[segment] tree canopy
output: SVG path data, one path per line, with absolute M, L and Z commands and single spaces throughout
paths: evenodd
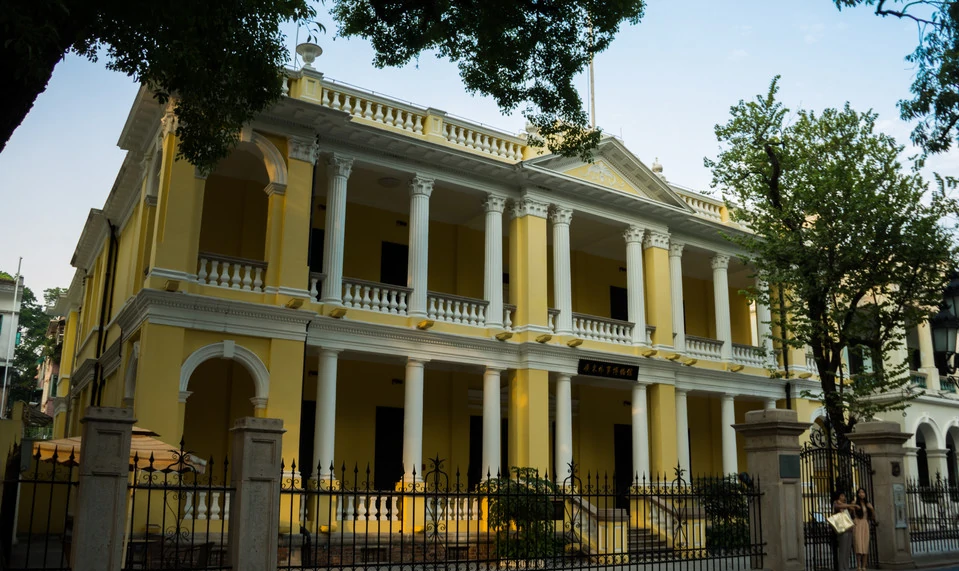
M 713 174 L 713 186 L 723 190 L 732 218 L 750 230 L 728 236 L 741 249 L 761 280 L 773 287 L 751 292 L 750 296 L 771 307 L 773 329 L 781 345 L 812 348 L 821 383 L 822 398 L 833 426 L 846 433 L 858 419 L 869 418 L 878 411 L 902 408 L 908 400 L 906 362 L 893 358 L 904 345 L 905 330 L 937 312 L 957 250 L 942 220 L 956 211 L 956 204 L 942 193 L 943 179 L 929 199 L 926 185 L 915 169 L 906 169 L 898 159 L 904 148 L 891 137 L 876 131 L 876 113 L 855 111 L 847 103 L 842 109 L 827 109 L 820 113 L 800 109 L 793 114 L 777 100 L 778 76 L 766 94 L 732 106 L 729 122 L 714 129 L 721 148 L 717 159 L 704 161 Z M 841 368 L 844 349 L 861 348 L 872 354 L 875 371 L 852 378 Z
M 920 41 L 915 51 L 905 59 L 915 65 L 916 73 L 911 89 L 915 98 L 899 102 L 902 119 L 919 121 L 912 134 L 913 142 L 929 153 L 945 152 L 951 147 L 953 138 L 959 138 L 959 3 L 954 0 L 833 0 L 839 9 L 863 5 L 874 6 L 876 15 L 914 21 L 919 29 Z
M 40 0 L 9 3 L 0 13 L 0 98 L 6 103 L 0 113 L 0 152 L 30 110 L 37 96 L 45 90 L 56 64 L 70 52 L 94 60 L 104 56 L 108 68 L 130 75 L 149 87 L 160 101 L 174 100 L 181 157 L 207 171 L 230 152 L 243 125 L 281 96 L 278 76 L 288 56 L 280 24 L 291 20 L 307 24 L 313 33 L 321 31 L 310 0 L 237 0 L 230 2 L 147 3 L 135 2 Z M 593 54 L 606 49 L 622 22 L 637 23 L 643 14 L 643 0 L 553 0 L 547 3 L 532 0 L 475 2 L 460 0 L 332 0 L 331 11 L 342 35 L 368 38 L 376 51 L 376 66 L 401 66 L 428 49 L 458 64 L 466 89 L 493 97 L 505 112 L 523 105 L 526 116 L 539 130 L 539 141 L 564 154 L 586 154 L 599 140 L 599 132 L 589 128 L 582 101 L 571 80 L 587 65 Z

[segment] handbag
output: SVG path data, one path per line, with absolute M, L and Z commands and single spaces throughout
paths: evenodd
M 828 517 L 827 521 L 833 528 L 837 534 L 841 534 L 847 531 L 854 526 L 854 524 L 851 518 L 848 514 L 846 510 L 841 511 Z

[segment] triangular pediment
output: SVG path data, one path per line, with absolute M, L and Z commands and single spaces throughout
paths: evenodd
M 597 158 L 592 164 L 586 163 L 575 164 L 564 170 L 560 171 L 569 176 L 610 188 L 649 198 L 645 192 L 628 181 L 624 175 L 602 158 Z
M 541 171 L 550 171 L 569 179 L 581 180 L 594 186 L 603 187 L 618 193 L 630 195 L 690 211 L 691 209 L 684 199 L 674 191 L 660 174 L 655 173 L 624 146 L 622 142 L 613 137 L 606 137 L 600 143 L 598 147 L 593 153 L 592 162 L 586 162 L 577 157 L 566 157 L 551 154 L 535 158 L 524 163 Z

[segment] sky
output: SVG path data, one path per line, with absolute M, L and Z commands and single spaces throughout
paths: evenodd
M 727 121 L 730 105 L 766 92 L 773 75 L 782 74 L 780 97 L 788 107 L 820 110 L 849 102 L 858 110 L 874 109 L 880 116 L 879 128 L 906 144 L 913 126 L 900 120 L 896 102 L 908 96 L 915 70 L 903 58 L 917 46 L 918 30 L 909 23 L 877 17 L 867 7 L 839 12 L 831 0 L 650 0 L 641 23 L 623 28 L 608 50 L 595 58 L 596 121 L 600 128 L 619 137 L 647 165 L 658 157 L 668 181 L 697 189 L 708 189 L 711 177 L 702 160 L 718 153 L 713 126 Z M 102 207 L 125 154 L 116 145 L 138 87 L 131 78 L 71 55 L 58 65 L 48 87 L 0 155 L 0 270 L 13 274 L 22 255 L 25 283 L 39 295 L 44 288 L 69 285 L 75 270 L 69 265 L 89 209 Z M 503 115 L 491 99 L 466 94 L 455 65 L 427 53 L 401 69 L 377 69 L 372 66 L 372 50 L 367 42 L 336 37 L 336 27 L 325 13 L 319 18 L 329 30 L 317 40 L 325 52 L 313 65 L 325 76 L 513 132 L 520 132 L 526 122 L 519 113 Z M 959 150 L 930 159 L 924 174 L 959 175 Z M 296 26 L 285 26 L 291 51 L 296 42 Z M 577 82 L 584 97 L 589 91 L 585 73 Z

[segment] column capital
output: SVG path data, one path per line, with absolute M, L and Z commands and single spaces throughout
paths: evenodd
M 729 259 L 730 261 L 730 256 L 723 254 L 715 254 L 711 259 L 711 267 L 714 271 L 717 270 L 723 270 L 728 269 Z
M 669 257 L 681 257 L 685 246 L 685 244 L 674 240 L 670 240 L 669 247 Z
M 689 389 L 678 387 L 680 386 L 674 386 L 674 391 L 675 395 L 681 395 L 685 396 Z
M 549 220 L 554 224 L 561 224 L 570 225 L 573 211 L 573 209 L 554 204 L 551 207 L 549 213 Z
M 535 216 L 541 218 L 547 218 L 548 214 L 548 204 L 544 202 L 525 197 L 512 203 L 511 214 L 511 218 L 518 218 L 526 216 Z
M 506 198 L 502 196 L 491 193 L 489 193 L 483 203 L 485 212 L 493 212 L 500 213 L 504 212 L 506 203 Z
M 320 347 L 319 350 L 320 354 L 333 355 L 337 355 L 344 350 L 340 348 L 332 348 Z
M 266 409 L 268 398 L 266 397 L 252 397 L 248 400 L 253 404 L 255 410 L 261 410 Z
M 653 230 L 649 230 L 646 234 L 643 241 L 644 249 L 654 248 L 667 249 L 669 248 L 669 233 Z
M 506 367 L 491 365 L 487 365 L 484 369 L 484 373 L 491 373 L 496 372 L 494 373 L 500 374 L 508 369 Z
M 263 189 L 267 196 L 280 195 L 284 195 L 286 191 L 286 185 L 281 183 L 274 182 L 270 182 Z
M 168 135 L 175 134 L 178 128 L 178 118 L 175 112 L 175 105 L 171 102 L 167 107 L 161 120 L 161 136 L 164 137 Z
M 429 198 L 433 190 L 434 178 L 418 174 L 415 174 L 410 183 L 410 196 L 423 195 Z
M 304 137 L 288 137 L 289 158 L 306 162 L 315 165 L 319 157 L 320 152 L 318 143 L 315 137 L 310 138 Z
M 635 225 L 630 225 L 625 229 L 623 234 L 624 238 L 627 243 L 642 243 L 645 236 L 645 228 Z
M 407 364 L 410 365 L 424 367 L 427 362 L 428 364 L 429 359 L 414 357 L 407 357 Z
M 739 395 L 738 393 L 728 392 L 723 392 L 725 393 L 721 393 L 721 398 L 724 400 L 728 400 L 733 401 Z
M 350 176 L 354 158 L 335 153 L 329 157 L 328 162 L 330 168 L 329 175 L 336 176 L 347 178 Z

